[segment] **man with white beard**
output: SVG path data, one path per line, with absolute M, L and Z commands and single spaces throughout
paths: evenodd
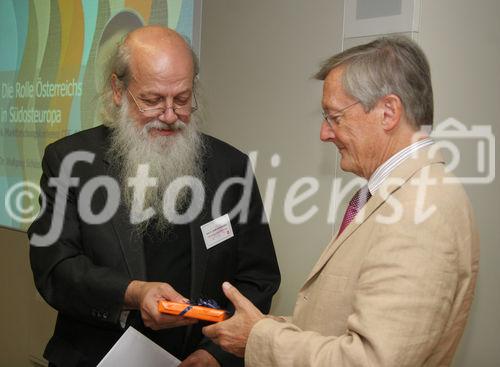
M 178 120 L 169 125 L 157 118 L 148 122 L 140 130 L 135 126 L 133 118 L 128 113 L 129 106 L 128 101 L 124 99 L 118 112 L 118 122 L 112 132 L 111 144 L 107 155 L 114 158 L 110 160 L 120 174 L 123 197 L 126 206 L 132 209 L 134 188 L 129 188 L 128 178 L 134 177 L 140 164 L 147 164 L 148 176 L 156 178 L 156 184 L 148 189 L 143 198 L 136 197 L 138 209 L 153 207 L 156 213 L 163 213 L 163 198 L 169 185 L 178 177 L 190 177 L 203 178 L 200 165 L 204 152 L 202 137 L 198 130 L 198 122 L 193 119 L 188 125 Z M 155 229 L 163 232 L 168 230 L 170 223 L 166 215 L 155 216 L 156 224 Z M 182 208 L 186 206 L 189 195 L 189 190 L 182 190 L 172 200 L 176 200 L 177 206 Z M 154 129 L 177 132 L 172 136 L 158 136 L 153 139 L 149 139 L 149 134 Z M 150 220 L 139 220 L 135 228 L 141 233 L 145 231 Z
M 194 86 L 198 68 L 195 55 L 181 36 L 172 30 L 158 26 L 147 26 L 133 31 L 119 44 L 106 72 L 107 81 L 101 97 L 104 124 L 68 137 L 47 146 L 43 160 L 41 184 L 47 207 L 29 228 L 30 258 L 36 286 L 43 298 L 58 311 L 57 326 L 44 354 L 51 366 L 95 366 L 130 325 L 182 360 L 181 366 L 240 366 L 244 361 L 225 352 L 201 334 L 202 322 L 179 316 L 164 315 L 158 312 L 158 301 L 164 299 L 179 302 L 195 301 L 202 297 L 216 300 L 223 309 L 232 307 L 219 288 L 222 281 L 230 280 L 265 313 L 269 311 L 272 296 L 279 286 L 280 276 L 268 224 L 263 221 L 263 208 L 260 196 L 247 156 L 225 143 L 199 132 L 197 120 L 191 115 L 197 108 Z M 226 214 L 230 218 L 221 227 L 231 235 L 220 238 L 208 238 L 205 225 Z M 57 223 L 62 223 L 57 239 L 42 247 L 37 239 L 49 233 Z M 177 190 L 169 189 L 180 182 L 193 185 Z M 64 203 L 57 202 L 63 192 Z M 115 212 L 106 217 L 111 208 L 116 208 Z

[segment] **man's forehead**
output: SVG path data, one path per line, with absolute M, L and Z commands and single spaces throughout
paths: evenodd
M 190 57 L 183 57 L 179 55 L 165 53 L 147 54 L 143 54 L 138 51 L 131 53 L 131 60 L 130 65 L 132 73 L 138 78 L 141 77 L 151 77 L 155 75 L 177 74 L 192 75 L 193 71 L 193 66 Z
M 322 105 L 327 108 L 332 109 L 338 109 L 341 104 L 340 100 L 347 97 L 342 85 L 341 73 L 337 73 L 333 74 L 333 71 L 328 74 L 327 78 L 325 78 L 323 86 Z
M 340 100 L 346 96 L 340 84 L 327 84 L 325 80 L 325 84 L 323 87 L 323 96 L 321 100 L 321 104 L 325 107 L 331 109 L 340 109 L 341 104 Z
M 343 67 L 339 66 L 331 70 L 327 75 L 324 80 L 324 86 L 330 88 L 336 88 L 341 87 L 343 75 L 344 73 L 345 67 Z
M 130 52 L 130 67 L 132 72 L 137 78 L 148 77 L 156 75 L 173 74 L 177 74 L 192 75 L 194 71 L 193 58 L 189 47 L 184 40 L 180 40 L 175 37 L 162 38 L 155 40 L 151 38 L 146 39 L 137 37 L 133 37 L 126 41 Z
M 158 88 L 175 89 L 178 93 L 187 89 L 191 89 L 193 84 L 193 70 L 191 65 L 189 65 L 189 61 L 186 63 L 181 60 L 160 60 L 160 61 L 148 59 L 141 61 L 137 59 L 130 63 L 131 80 L 133 84 L 138 84 L 143 90 L 157 90 Z

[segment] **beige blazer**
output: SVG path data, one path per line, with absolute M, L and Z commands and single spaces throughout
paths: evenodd
M 257 323 L 251 331 L 245 353 L 246 367 L 290 366 L 380 366 L 384 367 L 423 366 L 449 366 L 465 326 L 473 297 L 479 263 L 479 239 L 470 204 L 462 187 L 455 178 L 445 173 L 443 161 L 440 157 L 430 158 L 432 147 L 418 151 L 418 156 L 407 160 L 398 166 L 339 238 L 333 239 L 324 251 L 299 292 L 291 322 L 280 322 L 267 318 Z

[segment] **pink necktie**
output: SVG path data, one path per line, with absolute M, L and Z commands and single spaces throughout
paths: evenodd
M 365 204 L 370 198 L 371 194 L 368 189 L 368 186 L 365 185 L 356 192 L 350 201 L 343 218 L 337 237 L 339 237 L 345 228 L 349 225 L 356 215 Z

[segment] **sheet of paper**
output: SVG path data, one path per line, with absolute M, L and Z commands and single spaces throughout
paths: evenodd
M 144 367 L 176 367 L 182 362 L 156 344 L 132 327 L 129 327 L 122 336 L 115 344 L 96 367 L 135 367 L 139 366 Z

